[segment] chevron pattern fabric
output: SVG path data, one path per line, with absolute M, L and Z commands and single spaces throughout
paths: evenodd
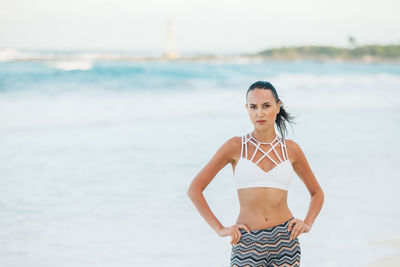
M 300 244 L 298 238 L 289 241 L 291 231 L 288 231 L 288 224 L 293 218 L 279 225 L 269 228 L 257 230 L 251 230 L 249 234 L 243 229 L 239 229 L 241 233 L 241 238 L 236 245 L 232 245 L 231 258 L 231 267 L 270 267 L 274 266 L 287 267 L 289 266 L 294 267 L 300 266 L 301 253 Z

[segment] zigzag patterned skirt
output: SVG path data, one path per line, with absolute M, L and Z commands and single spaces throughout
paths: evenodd
M 291 231 L 288 231 L 288 224 L 293 218 L 279 225 L 269 228 L 257 230 L 251 230 L 249 233 L 243 229 L 238 229 L 241 233 L 241 237 L 237 244 L 232 245 L 231 260 L 231 267 L 264 267 L 289 266 L 296 267 L 300 266 L 301 250 L 298 238 L 289 241 Z

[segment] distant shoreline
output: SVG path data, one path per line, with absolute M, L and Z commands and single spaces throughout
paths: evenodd
M 250 56 L 259 56 L 271 59 L 290 60 L 304 60 L 333 61 L 350 61 L 373 62 L 385 62 L 389 61 L 400 62 L 400 45 L 365 45 L 363 46 L 355 46 L 351 48 L 343 48 L 331 46 L 307 46 L 287 47 L 283 47 L 264 50 L 254 54 L 247 54 Z
M 59 51 L 26 51 L 14 49 L 0 49 L 0 62 L 19 61 L 81 61 L 91 62 L 96 61 L 107 61 L 162 62 L 169 61 L 184 62 L 211 62 L 224 63 L 269 62 L 300 62 L 304 61 L 333 62 L 343 63 L 347 62 L 362 63 L 400 63 L 400 45 L 368 45 L 351 48 L 341 48 L 330 46 L 308 46 L 284 47 L 269 49 L 254 53 L 248 53 L 232 55 L 211 54 L 183 55 L 177 55 L 171 56 L 165 55 L 139 55 L 133 52 L 105 52 Z

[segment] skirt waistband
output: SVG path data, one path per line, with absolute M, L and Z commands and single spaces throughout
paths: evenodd
M 278 225 L 273 226 L 268 228 L 262 229 L 250 230 L 250 233 L 255 234 L 257 234 L 261 232 L 271 232 L 275 229 L 281 227 L 286 228 L 289 222 L 295 218 L 293 217 L 288 220 Z M 248 233 L 247 231 L 241 228 L 242 229 L 239 229 L 241 233 Z

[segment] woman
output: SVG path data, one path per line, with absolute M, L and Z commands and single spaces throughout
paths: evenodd
M 274 86 L 268 82 L 258 81 L 251 85 L 247 92 L 245 105 L 254 128 L 252 132 L 240 137 L 233 137 L 226 141 L 192 181 L 187 193 L 201 215 L 220 237 L 231 236 L 231 266 L 299 266 L 301 255 L 300 244 L 297 237 L 301 234 L 309 232 L 322 206 L 324 199 L 324 193 L 314 175 L 300 146 L 294 140 L 285 140 L 286 125 L 285 120 L 292 124 L 293 117 L 286 112 Z M 240 204 L 240 212 L 235 224 L 227 227 L 223 226 L 210 209 L 202 193 L 205 188 L 222 168 L 228 164 L 232 164 L 236 186 Z M 288 189 L 294 173 L 303 181 L 311 196 L 311 202 L 305 219 L 294 218 L 287 204 L 287 197 Z M 275 132 L 275 122 L 281 135 L 277 136 Z

